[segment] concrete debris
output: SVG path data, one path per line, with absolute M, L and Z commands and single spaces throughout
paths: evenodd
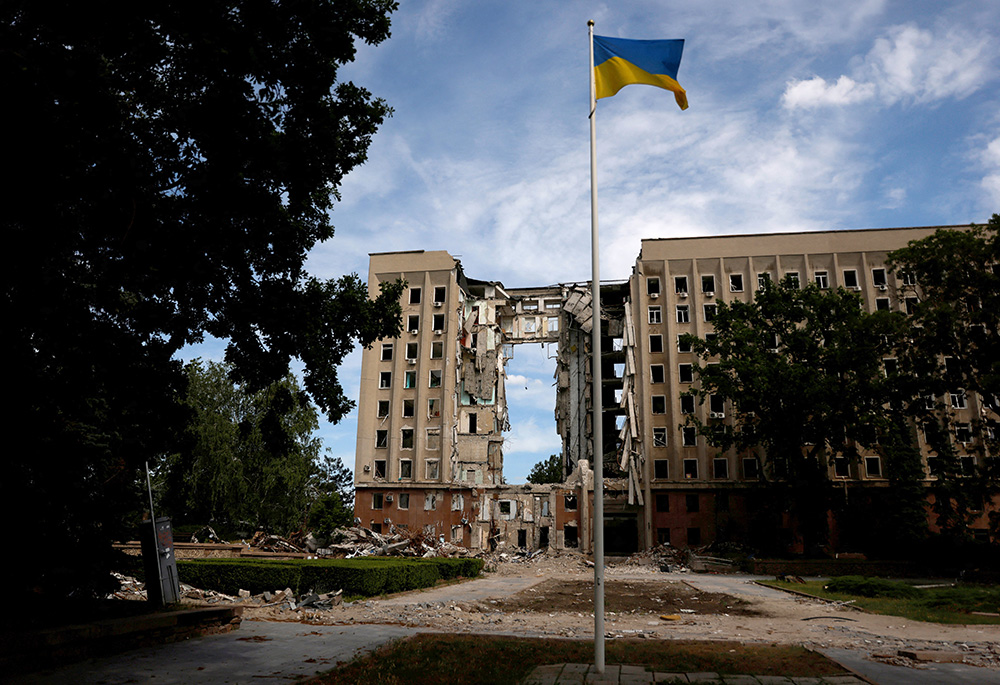
M 387 535 L 359 526 L 338 529 L 331 535 L 330 542 L 324 547 L 318 547 L 314 553 L 320 557 L 343 558 L 353 558 L 363 556 L 453 557 L 475 556 L 474 551 L 440 539 L 421 530 L 412 531 L 404 528 L 392 527 L 392 532 Z

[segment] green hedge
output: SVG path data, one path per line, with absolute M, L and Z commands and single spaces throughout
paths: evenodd
M 478 576 L 483 566 L 481 559 L 370 557 L 354 559 L 314 560 L 204 559 L 177 562 L 179 581 L 199 588 L 213 590 L 233 595 L 242 589 L 258 594 L 266 590 L 278 590 L 290 588 L 299 595 L 311 590 L 320 593 L 342 590 L 345 595 L 374 596 L 433 586 L 438 580 Z

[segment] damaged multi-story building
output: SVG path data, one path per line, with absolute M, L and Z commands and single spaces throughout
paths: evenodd
M 605 543 L 608 554 L 629 553 L 665 542 L 680 546 L 705 544 L 746 524 L 746 493 L 762 477 L 756 458 L 720 452 L 705 443 L 685 418 L 699 412 L 704 420 L 727 421 L 727 403 L 712 398 L 701 406 L 689 394 L 695 356 L 679 336 L 711 334 L 713 313 L 719 302 L 749 301 L 761 281 L 791 277 L 823 287 L 857 290 L 870 310 L 906 308 L 902 287 L 886 264 L 887 253 L 942 227 L 644 240 L 630 278 L 601 284 L 601 385 L 593 388 L 591 334 L 594 323 L 590 285 L 586 282 L 508 289 L 501 282 L 472 279 L 458 260 L 443 250 L 370 254 L 369 291 L 374 298 L 382 282 L 404 279 L 401 337 L 379 341 L 363 353 L 355 475 L 355 514 L 362 524 L 383 532 L 404 526 L 478 550 L 498 546 L 592 549 L 593 480 L 593 393 L 602 393 Z M 503 475 L 504 431 L 509 429 L 504 367 L 516 344 L 542 343 L 557 351 L 555 419 L 561 439 L 564 482 L 555 485 L 507 484 Z M 867 454 L 843 472 L 840 464 L 830 464 L 830 478 L 879 488 L 887 482 L 877 454 Z M 993 409 L 971 396 L 966 407 L 970 415 Z M 976 458 L 971 449 L 962 458 Z

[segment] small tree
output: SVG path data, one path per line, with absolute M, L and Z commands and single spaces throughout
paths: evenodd
M 353 474 L 341 459 L 326 455 L 322 459 L 312 480 L 310 492 L 312 500 L 309 507 L 307 518 L 307 528 L 320 537 L 328 537 L 335 529 L 354 525 L 354 512 L 353 508 L 354 492 Z
M 527 477 L 528 482 L 537 484 L 552 483 L 559 483 L 563 482 L 564 478 L 562 459 L 561 455 L 553 454 L 546 459 L 535 464 L 532 468 Z

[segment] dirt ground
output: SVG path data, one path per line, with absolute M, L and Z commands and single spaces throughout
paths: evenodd
M 966 663 L 1000 670 L 1000 625 L 942 625 L 864 613 L 851 608 L 762 588 L 745 577 L 660 571 L 658 567 L 629 563 L 607 567 L 605 587 L 605 632 L 609 638 L 734 640 L 749 643 L 797 644 L 813 648 L 845 648 L 864 652 L 869 658 L 917 666 L 895 655 L 899 649 L 961 651 Z M 593 638 L 593 571 L 579 555 L 565 554 L 557 556 L 541 556 L 528 562 L 499 564 L 486 578 L 501 583 L 514 580 L 523 588 L 513 594 L 499 592 L 493 597 L 470 599 L 468 588 L 476 587 L 476 581 L 388 598 L 364 600 L 325 610 L 246 607 L 244 619 L 291 621 L 315 624 L 377 623 L 405 625 L 450 632 L 487 633 Z

